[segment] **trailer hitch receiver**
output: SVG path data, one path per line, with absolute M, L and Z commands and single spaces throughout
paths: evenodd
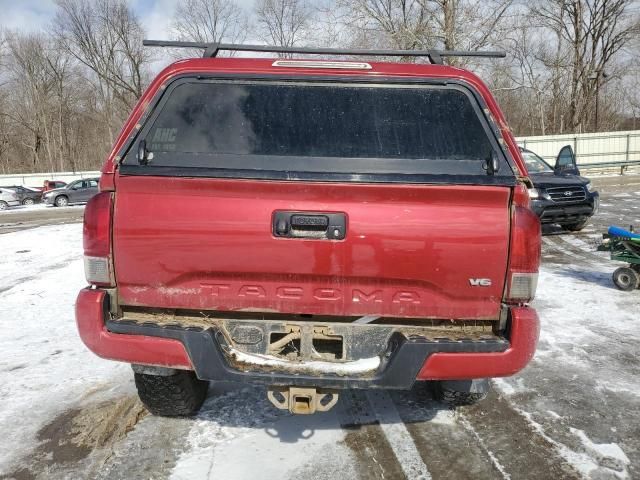
M 286 387 L 284 388 L 270 388 L 267 393 L 268 398 L 273 405 L 280 409 L 287 409 L 293 414 L 311 414 L 330 410 L 337 402 L 339 397 L 337 392 L 329 391 L 324 391 L 320 392 L 313 388 Z

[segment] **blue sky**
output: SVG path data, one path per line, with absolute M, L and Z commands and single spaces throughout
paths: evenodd
M 0 0 L 0 28 L 23 31 L 34 31 L 45 29 L 55 14 L 56 8 L 54 0 Z M 147 33 L 147 38 L 169 39 L 169 27 L 172 14 L 180 0 L 130 0 L 130 3 L 139 16 Z M 253 0 L 237 0 L 238 4 L 249 10 L 253 4 Z

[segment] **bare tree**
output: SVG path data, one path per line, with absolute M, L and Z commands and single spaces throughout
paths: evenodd
M 438 35 L 442 40 L 444 48 L 450 50 L 460 49 L 469 50 L 478 50 L 487 46 L 501 31 L 501 25 L 509 9 L 513 5 L 513 0 L 421 0 L 432 14 L 433 19 L 437 25 Z
M 416 49 L 434 46 L 436 42 L 431 10 L 426 0 L 337 0 L 337 5 L 345 11 L 342 20 L 346 28 L 355 30 L 358 46 L 370 46 L 387 47 L 403 49 Z
M 6 80 L 6 76 L 4 74 L 6 71 L 9 59 L 8 42 L 7 36 L 4 31 L 0 28 L 0 87 L 3 86 Z
M 74 99 L 74 73 L 71 58 L 62 51 L 53 39 L 43 34 L 25 34 L 13 33 L 9 40 L 10 61 L 8 65 L 10 87 L 13 93 L 11 101 L 6 104 L 4 116 L 9 118 L 15 127 L 19 127 L 23 132 L 19 137 L 19 142 L 31 152 L 32 164 L 51 171 L 62 170 L 69 166 L 75 171 L 75 157 L 70 155 L 69 140 L 74 123 L 72 110 Z
M 104 134 L 106 123 L 104 112 L 108 105 L 96 97 L 96 88 L 87 78 L 87 69 L 64 50 L 54 36 L 43 34 L 23 34 L 13 31 L 7 38 L 7 53 L 3 58 L 4 67 L 0 87 L 0 171 L 58 171 L 96 168 L 103 159 L 111 144 L 110 138 Z
M 43 152 L 48 160 L 47 170 L 53 170 L 53 160 L 49 143 L 50 125 L 48 112 L 50 105 L 50 98 L 53 87 L 53 77 L 48 67 L 46 45 L 45 40 L 42 35 L 35 34 L 27 35 L 12 34 L 8 43 L 11 56 L 10 70 L 13 75 L 13 86 L 18 87 L 13 98 L 14 102 L 13 107 L 7 113 L 13 121 L 26 129 L 31 134 L 23 136 L 21 143 L 31 151 L 31 157 L 34 165 L 39 165 Z
M 358 39 L 363 46 L 372 44 L 372 39 L 379 46 L 404 49 L 422 49 L 433 48 L 477 50 L 492 44 L 494 38 L 500 38 L 505 17 L 514 0 L 337 0 L 337 5 L 345 11 L 344 18 L 344 26 L 357 32 L 353 37 Z M 451 59 L 449 63 L 462 64 L 461 59 Z
M 549 90 L 549 79 L 547 73 L 540 61 L 541 46 L 531 31 L 531 27 L 525 23 L 521 28 L 515 29 L 512 33 L 509 52 L 512 56 L 514 67 L 504 74 L 515 88 L 520 90 L 519 95 L 526 107 L 526 113 L 525 117 L 528 121 L 530 130 L 535 132 L 538 128 L 541 135 L 546 134 L 546 97 Z
M 180 40 L 202 42 L 220 42 L 225 41 L 233 43 L 243 42 L 246 38 L 248 29 L 248 18 L 246 12 L 232 0 L 186 0 L 179 3 L 176 9 L 173 20 L 173 29 Z
M 10 166 L 8 153 L 11 148 L 11 144 L 10 133 L 11 125 L 6 113 L 9 93 L 5 87 L 8 82 L 7 70 L 8 70 L 9 55 L 6 37 L 4 31 L 0 30 L 0 172 L 7 173 L 10 171 L 9 166 Z
M 313 19 L 314 11 L 307 0 L 257 0 L 255 7 L 255 13 L 258 29 L 258 34 L 263 41 L 274 45 L 291 47 L 299 44 L 310 36 L 310 25 Z
M 96 74 L 105 90 L 112 94 L 115 99 L 123 103 L 126 108 L 131 109 L 136 101 L 142 94 L 147 81 L 147 68 L 149 56 L 141 44 L 144 34 L 141 24 L 125 0 L 55 0 L 59 8 L 54 21 L 54 29 L 66 50 L 80 62 Z
M 562 130 L 563 115 L 561 106 L 566 99 L 566 89 L 562 88 L 565 82 L 566 71 L 563 61 L 565 54 L 559 43 L 556 47 L 548 41 L 553 32 L 541 31 L 535 24 L 535 18 L 525 10 L 515 18 L 511 28 L 501 41 L 502 47 L 506 50 L 508 62 L 494 62 L 492 69 L 501 76 L 492 75 L 493 91 L 501 102 L 505 101 L 505 97 L 513 97 L 514 102 L 510 103 L 509 110 L 519 112 L 512 119 L 514 126 L 517 125 L 520 131 L 525 130 L 531 134 L 545 134 Z M 558 120 L 561 125 L 557 128 Z M 521 105 L 516 108 L 515 103 Z
M 637 12 L 632 12 L 633 0 L 546 0 L 534 8 L 534 12 L 544 25 L 560 33 L 560 41 L 568 43 L 570 50 L 570 98 L 568 115 L 571 129 L 575 131 L 582 131 L 587 127 L 594 105 L 604 84 L 614 77 L 609 69 L 615 68 L 615 56 L 623 49 L 638 31 L 640 22 Z

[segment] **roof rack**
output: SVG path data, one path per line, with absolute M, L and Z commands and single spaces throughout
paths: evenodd
M 424 57 L 428 57 L 432 64 L 443 64 L 443 57 L 469 57 L 504 58 L 507 54 L 502 51 L 469 51 L 447 50 L 396 50 L 374 49 L 346 49 L 274 46 L 261 45 L 214 43 L 182 41 L 148 40 L 143 40 L 143 46 L 182 48 L 191 48 L 204 49 L 203 58 L 216 57 L 219 51 L 244 51 L 278 53 L 299 54 L 316 54 L 339 55 L 366 56 Z

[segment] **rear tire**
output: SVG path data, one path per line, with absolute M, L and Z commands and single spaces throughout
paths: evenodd
M 180 371 L 169 376 L 134 373 L 135 382 L 140 400 L 153 415 L 174 417 L 179 416 L 190 416 L 196 413 L 202 405 L 206 397 L 209 382 L 198 379 L 193 371 Z
M 0 201 L 0 211 L 5 210 L 7 210 L 9 207 L 8 203 L 4 201 Z
M 577 223 L 569 224 L 563 226 L 566 230 L 570 231 L 575 232 L 581 231 L 587 224 L 588 223 L 588 219 L 585 220 Z
M 488 394 L 489 388 L 488 380 L 471 381 L 439 381 L 435 383 L 434 394 L 435 399 L 440 402 L 453 407 L 473 405 L 485 399 Z M 473 387 L 461 388 L 456 385 L 473 384 Z
M 60 207 L 64 207 L 68 206 L 69 202 L 68 197 L 64 196 L 65 195 L 61 195 L 57 197 L 56 198 L 54 202 L 55 206 Z
M 631 291 L 638 288 L 640 284 L 640 274 L 635 269 L 628 267 L 620 267 L 613 272 L 613 281 L 617 288 L 624 291 Z
M 26 206 L 33 205 L 34 205 L 35 201 L 31 198 L 27 198 L 23 200 L 22 204 Z

